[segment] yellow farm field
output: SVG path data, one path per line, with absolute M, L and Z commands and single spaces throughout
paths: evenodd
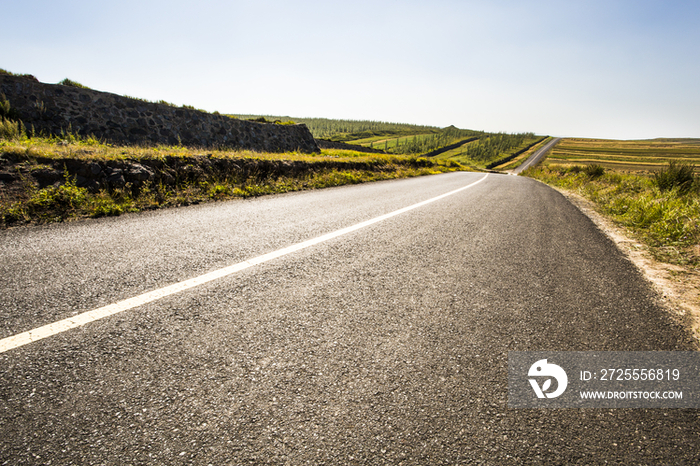
M 562 140 L 549 154 L 544 162 L 544 166 L 559 165 L 588 165 L 597 164 L 613 170 L 634 173 L 655 171 L 667 165 L 670 160 L 696 165 L 696 172 L 700 172 L 700 139 L 664 139 L 628 141 L 570 138 Z

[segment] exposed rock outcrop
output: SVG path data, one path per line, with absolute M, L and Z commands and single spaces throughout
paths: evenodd
M 46 134 L 57 135 L 67 131 L 120 144 L 180 144 L 191 147 L 243 149 L 268 152 L 300 151 L 306 153 L 318 152 L 319 148 L 306 125 L 281 125 L 239 120 L 226 116 L 160 103 L 153 103 L 109 93 L 75 87 L 42 83 L 27 77 L 0 75 L 0 93 L 4 94 L 27 128 Z

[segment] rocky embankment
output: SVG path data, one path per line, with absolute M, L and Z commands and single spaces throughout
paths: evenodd
M 220 158 L 209 155 L 199 155 L 184 157 L 169 156 L 157 158 L 141 158 L 137 160 L 104 160 L 87 158 L 59 158 L 35 157 L 28 161 L 26 157 L 10 153 L 0 155 L 0 194 L 12 197 L 26 190 L 28 184 L 41 188 L 65 183 L 67 179 L 74 181 L 76 185 L 91 192 L 127 188 L 138 191 L 146 183 L 175 187 L 190 183 L 231 179 L 245 180 L 250 178 L 261 179 L 285 177 L 297 177 L 316 171 L 333 169 L 342 170 L 381 170 L 380 162 L 366 161 L 353 162 L 328 160 L 302 161 L 269 160 L 250 158 Z M 413 165 L 420 166 L 422 161 L 416 161 Z
M 0 75 L 0 90 L 27 129 L 47 135 L 58 135 L 68 132 L 83 136 L 93 136 L 101 140 L 118 144 L 150 144 L 181 145 L 200 148 L 225 148 L 251 150 L 265 152 L 280 152 L 297 151 L 305 153 L 319 152 L 319 148 L 306 125 L 283 125 L 242 120 L 184 107 L 178 107 L 165 103 L 156 103 L 94 90 L 69 86 L 42 83 L 30 76 Z

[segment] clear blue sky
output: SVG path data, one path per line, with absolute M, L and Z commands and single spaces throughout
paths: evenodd
M 237 1 L 73 0 L 0 0 L 2 14 L 0 67 L 12 72 L 34 74 L 40 81 L 55 83 L 67 77 L 96 89 L 223 112 L 379 120 L 496 131 L 624 139 L 664 137 L 700 137 L 700 1 L 595 0 L 565 1 L 526 0 L 316 1 L 273 0 Z

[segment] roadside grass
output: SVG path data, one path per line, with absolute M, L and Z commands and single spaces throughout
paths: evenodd
M 4 138 L 0 137 L 0 154 L 12 156 L 28 160 L 35 158 L 67 159 L 104 160 L 138 160 L 144 158 L 187 157 L 202 155 L 218 158 L 251 158 L 263 160 L 305 161 L 310 162 L 325 160 L 383 163 L 406 163 L 417 160 L 428 161 L 424 157 L 396 154 L 375 154 L 343 149 L 324 149 L 319 153 L 288 152 L 284 153 L 270 153 L 240 150 L 194 149 L 190 147 L 161 145 L 147 146 L 117 146 L 105 143 L 94 138 L 76 136 L 69 133 L 61 136 L 48 138 L 39 137 L 31 138 L 22 135 L 19 127 L 8 132 L 8 137 Z M 440 163 L 435 165 L 458 167 L 454 164 Z
M 674 169 L 670 163 L 655 176 L 610 171 L 600 164 L 582 165 L 556 165 L 550 161 L 545 165 L 528 169 L 522 174 L 560 188 L 577 193 L 592 201 L 600 212 L 628 230 L 639 240 L 648 246 L 651 253 L 658 260 L 674 264 L 693 267 L 697 270 L 700 266 L 700 179 L 696 176 L 693 186 L 686 189 L 668 182 L 674 175 L 669 173 Z M 658 182 L 659 177 L 666 181 L 665 187 Z
M 199 159 L 231 159 L 242 164 L 253 161 L 278 161 L 294 163 L 294 168 L 285 173 L 275 175 L 245 171 L 233 174 L 204 176 L 194 180 L 183 177 L 168 183 L 161 181 L 148 181 L 137 187 L 130 185 L 93 192 L 76 184 L 76 178 L 66 171 L 62 182 L 42 188 L 27 175 L 11 189 L 0 185 L 0 227 L 34 223 L 46 223 L 79 218 L 109 216 L 160 208 L 263 195 L 441 173 L 468 169 L 455 162 L 391 154 L 374 154 L 338 149 L 323 150 L 320 154 L 288 153 L 261 153 L 249 151 L 199 150 L 178 146 L 113 146 L 94 139 L 64 135 L 64 138 L 29 138 L 23 135 L 0 141 L 0 166 L 25 173 L 60 164 L 61 160 L 99 161 L 117 161 L 142 162 L 155 159 L 166 161 L 178 158 L 195 161 Z

